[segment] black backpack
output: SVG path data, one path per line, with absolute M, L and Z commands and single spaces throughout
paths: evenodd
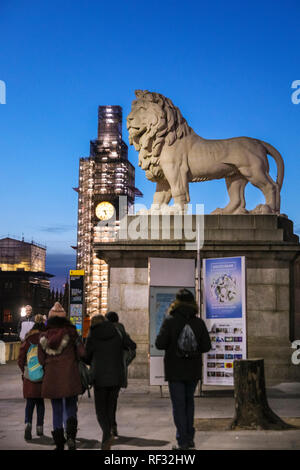
M 201 355 L 200 349 L 195 334 L 190 325 L 187 322 L 180 333 L 178 337 L 177 344 L 177 356 L 181 358 L 189 359 L 197 357 Z

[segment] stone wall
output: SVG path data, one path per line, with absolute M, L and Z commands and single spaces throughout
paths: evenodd
M 293 288 L 292 297 L 294 313 L 294 317 L 292 326 L 293 332 L 293 340 L 300 340 L 300 259 L 298 258 L 294 265 L 293 278 Z
M 295 281 L 298 277 L 294 273 L 295 263 L 300 260 L 300 246 L 298 237 L 293 233 L 293 222 L 284 217 L 270 216 L 229 216 L 207 215 L 204 222 L 204 245 L 201 251 L 201 258 L 245 256 L 247 271 L 247 337 L 249 358 L 264 358 L 266 380 L 268 385 L 275 383 L 300 380 L 300 367 L 291 363 L 292 352 L 291 343 L 295 321 L 299 306 Z M 167 258 L 196 258 L 197 254 L 194 250 L 186 250 L 184 238 L 177 240 L 164 240 L 162 235 L 160 239 L 153 240 L 149 237 L 144 240 L 125 240 L 99 244 L 98 248 L 98 257 L 107 261 L 110 266 L 109 309 L 117 311 L 126 328 L 138 345 L 138 355 L 131 367 L 130 377 L 149 377 L 148 357 L 149 331 L 149 312 L 148 259 L 152 257 Z M 194 229 L 196 222 L 195 217 L 190 215 Z M 136 216 L 129 216 L 130 220 Z
M 108 297 L 108 310 L 115 311 L 118 313 L 120 322 L 124 324 L 126 330 L 131 337 L 137 344 L 137 354 L 136 358 L 129 367 L 129 377 L 142 378 L 149 378 L 148 352 L 149 350 L 149 298 L 148 275 L 148 268 L 122 267 L 118 268 L 110 267 L 110 277 Z
M 299 376 L 297 367 L 291 363 L 290 334 L 290 330 L 289 326 L 290 320 L 290 271 L 288 267 L 284 268 L 247 268 L 247 329 L 248 357 L 253 358 L 262 357 L 265 361 L 265 367 L 266 379 L 269 384 L 287 380 L 292 380 Z

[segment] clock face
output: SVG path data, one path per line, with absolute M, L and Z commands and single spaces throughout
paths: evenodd
M 105 202 L 105 201 L 98 204 L 95 211 L 96 215 L 99 220 L 108 220 L 113 216 L 115 212 L 115 208 L 114 207 L 110 202 Z

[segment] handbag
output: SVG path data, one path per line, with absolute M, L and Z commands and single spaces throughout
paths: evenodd
M 127 349 L 129 350 L 124 349 L 123 352 L 123 356 L 126 366 L 128 367 L 131 362 L 133 361 L 136 356 L 136 350 L 132 349 Z
M 90 391 L 92 384 L 92 376 L 91 371 L 85 363 L 81 360 L 79 360 L 78 364 L 80 377 L 82 388 L 82 395 L 87 391 L 89 399 L 91 397 L 90 392 Z
M 89 399 L 91 397 L 90 392 L 90 390 L 92 387 L 93 382 L 92 371 L 80 357 L 78 353 L 78 348 L 81 343 L 81 340 L 79 336 L 78 337 L 75 342 L 75 348 L 77 353 L 78 365 L 79 372 L 82 389 L 81 395 L 82 393 L 82 395 L 87 391 Z
M 131 363 L 136 356 L 136 350 L 130 348 L 128 349 L 123 349 L 123 361 L 126 367 Z M 122 340 L 123 342 L 123 336 L 121 332 L 118 328 L 119 327 L 115 327 Z
M 124 374 L 124 380 L 122 388 L 127 388 L 128 384 L 128 367 L 129 365 L 133 360 L 136 356 L 136 350 L 130 348 L 128 349 L 123 348 L 122 355 Z M 123 339 L 123 335 L 121 332 L 118 328 L 119 327 L 115 327 L 123 343 L 124 337 Z

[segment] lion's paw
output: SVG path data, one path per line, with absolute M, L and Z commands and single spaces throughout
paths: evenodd
M 238 215 L 245 215 L 249 214 L 249 211 L 244 208 L 240 208 L 236 209 L 233 213 L 233 214 Z
M 155 215 L 159 214 L 160 215 L 178 215 L 185 214 L 187 209 L 181 207 L 180 205 L 176 204 L 170 206 L 166 204 L 162 204 L 162 205 L 158 207 L 155 205 L 151 206 L 149 213 Z
M 249 212 L 252 214 L 266 215 L 271 214 L 275 214 L 275 210 L 274 212 L 269 205 L 265 204 L 259 204 L 256 208 Z
M 211 212 L 211 215 L 217 215 L 224 214 L 224 209 L 220 208 L 216 208 L 215 210 Z
M 151 209 L 147 210 L 148 209 L 143 209 L 139 210 L 136 214 L 137 215 L 149 215 L 151 213 Z

